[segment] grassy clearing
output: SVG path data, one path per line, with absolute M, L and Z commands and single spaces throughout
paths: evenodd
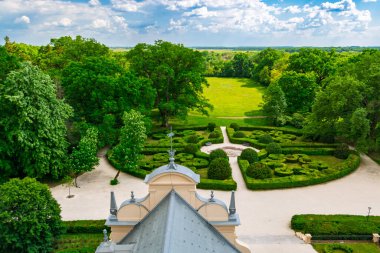
M 76 252 L 81 253 L 93 253 L 102 241 L 103 239 L 103 235 L 101 232 L 98 234 L 66 234 L 62 235 L 60 239 L 56 241 L 56 243 L 55 248 L 53 252 L 56 253 L 72 253 Z
M 256 111 L 260 110 L 259 105 L 262 101 L 262 95 L 265 88 L 262 86 L 255 83 L 251 80 L 246 78 L 225 78 L 209 77 L 207 80 L 210 86 L 204 90 L 205 97 L 209 99 L 211 104 L 214 106 L 214 110 L 210 112 L 210 117 L 220 117 L 249 116 L 258 115 Z
M 353 252 L 356 253 L 380 253 L 380 248 L 373 243 L 344 243 L 344 245 L 346 245 L 353 249 Z M 324 248 L 326 247 L 327 243 L 314 243 L 313 246 L 315 250 L 320 253 L 324 253 Z M 336 251 L 333 252 L 339 253 L 344 251 L 340 251 L 336 250 Z

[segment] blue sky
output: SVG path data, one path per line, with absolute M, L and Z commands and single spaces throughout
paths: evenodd
M 109 46 L 132 46 L 140 42 L 152 43 L 156 40 L 160 39 L 183 44 L 187 46 L 349 46 L 353 45 L 364 46 L 380 46 L 380 0 L 331 0 L 327 1 L 313 0 L 308 1 L 282 0 L 0 0 L 0 37 L 8 36 L 14 41 L 40 45 L 47 45 L 51 38 L 69 35 L 71 36 L 80 35 L 93 38 Z

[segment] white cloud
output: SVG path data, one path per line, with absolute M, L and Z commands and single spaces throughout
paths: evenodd
M 59 24 L 65 27 L 71 26 L 72 24 L 72 20 L 69 18 L 62 18 L 59 22 Z
M 27 16 L 24 15 L 15 19 L 15 23 L 19 23 L 30 24 L 30 18 Z
M 366 3 L 373 2 L 377 2 L 377 0 L 362 0 L 362 2 Z
M 288 13 L 295 14 L 300 13 L 303 11 L 298 7 L 300 6 L 294 5 L 290 6 L 289 6 L 285 8 L 284 9 L 285 12 L 290 12 Z
M 91 0 L 88 2 L 90 6 L 97 6 L 101 5 L 100 1 L 98 0 Z
M 108 28 L 109 26 L 109 24 L 107 20 L 101 19 L 95 19 L 92 23 L 92 27 L 96 29 L 103 28 Z
M 208 11 L 208 8 L 205 6 L 203 6 L 203 7 L 195 9 L 189 12 L 185 12 L 184 11 L 183 16 L 198 16 L 202 18 L 206 18 L 215 16 L 218 14 L 214 11 Z
M 139 2 L 134 0 L 111 0 L 112 7 L 120 11 L 133 12 L 137 12 L 141 10 L 141 8 L 150 3 L 148 2 L 143 1 Z

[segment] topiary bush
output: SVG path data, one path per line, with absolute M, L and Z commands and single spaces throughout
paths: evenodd
M 250 165 L 249 166 L 246 171 L 246 174 L 250 177 L 257 179 L 262 179 L 271 178 L 272 176 L 272 170 L 266 165 L 262 163 L 254 163 Z
M 198 143 L 199 140 L 197 135 L 193 134 L 194 135 L 191 135 L 186 138 L 186 142 L 189 143 L 194 143 L 194 144 Z
M 217 131 L 214 131 L 210 133 L 208 137 L 210 139 L 218 138 L 221 137 L 221 133 Z
M 247 136 L 243 133 L 245 132 L 237 131 L 235 133 L 234 131 L 233 137 L 238 138 L 244 138 Z
M 334 156 L 340 159 L 347 159 L 348 156 L 350 152 L 349 147 L 347 144 L 343 143 L 341 144 L 336 148 L 334 152 Z
M 271 135 L 267 134 L 262 134 L 264 135 L 260 135 L 257 139 L 260 143 L 268 144 L 274 142 L 273 137 L 272 139 Z
M 243 150 L 240 156 L 241 159 L 246 160 L 250 163 L 250 164 L 258 161 L 258 155 L 256 151 L 250 148 L 248 148 Z
M 223 158 L 227 160 L 228 160 L 228 158 L 227 154 L 224 150 L 220 149 L 215 149 L 217 150 L 213 150 L 210 154 L 210 161 L 211 161 L 218 158 Z
M 269 155 L 270 154 L 281 154 L 282 152 L 281 146 L 277 143 L 272 142 L 272 143 L 267 144 L 265 148 Z
M 230 126 L 230 128 L 235 129 L 233 130 L 237 131 L 241 128 L 240 127 L 237 123 L 231 123 Z
M 324 247 L 324 253 L 333 253 L 339 251 L 339 252 L 352 253 L 353 251 L 354 250 L 350 247 L 346 245 L 342 244 L 329 244 Z
M 185 153 L 194 154 L 198 151 L 198 146 L 195 144 L 189 144 L 184 147 L 184 151 Z
M 212 122 L 210 122 L 209 124 L 208 122 L 207 129 L 211 132 L 213 132 L 216 126 L 216 124 Z
M 208 178 L 210 179 L 214 179 L 223 180 L 227 179 L 231 177 L 232 171 L 228 160 L 224 158 L 217 158 L 212 160 L 209 166 L 208 173 Z

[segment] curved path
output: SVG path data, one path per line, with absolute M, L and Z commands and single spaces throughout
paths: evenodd
M 358 170 L 342 179 L 319 185 L 292 189 L 261 191 L 251 191 L 246 188 L 238 167 L 236 155 L 246 146 L 230 144 L 223 128 L 222 129 L 225 140 L 224 144 L 217 144 L 201 149 L 207 152 L 217 148 L 226 148 L 230 156 L 230 160 L 233 171 L 233 176 L 238 185 L 236 196 L 237 211 L 243 224 L 236 229 L 239 239 L 249 245 L 253 253 L 310 253 L 315 252 L 310 245 L 303 244 L 303 242 L 295 237 L 293 232 L 289 227 L 290 220 L 293 215 L 310 213 L 323 214 L 350 214 L 367 215 L 368 207 L 372 207 L 371 214 L 380 216 L 380 203 L 379 199 L 380 185 L 380 166 L 366 156 L 362 155 L 362 162 Z M 51 188 L 53 195 L 61 205 L 62 211 L 63 220 L 88 219 L 105 219 L 109 212 L 109 194 L 111 190 L 115 191 L 117 204 L 128 198 L 132 189 L 137 197 L 143 197 L 147 192 L 147 187 L 142 180 L 123 173 L 119 176 L 120 185 L 112 186 L 108 183 L 117 172 L 100 153 L 101 158 L 99 166 L 94 170 L 79 177 L 78 182 L 81 188 L 72 188 L 72 193 L 76 196 L 70 199 L 66 198 L 69 190 L 61 184 Z M 215 197 L 229 203 L 230 192 L 215 191 Z M 197 190 L 203 195 L 209 195 L 209 191 Z

